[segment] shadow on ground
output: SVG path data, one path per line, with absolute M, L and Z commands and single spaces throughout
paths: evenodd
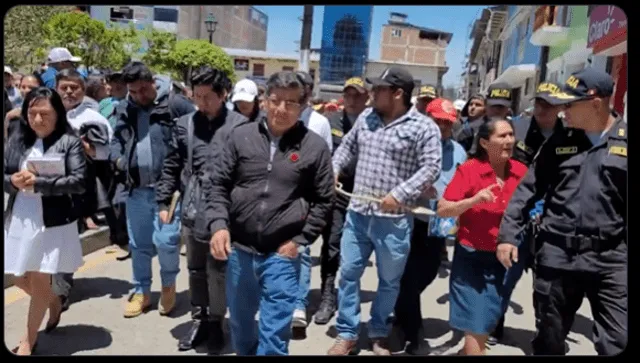
M 572 327 L 571 332 L 582 335 L 590 341 L 593 342 L 593 320 L 586 317 L 578 313 L 577 313 Z
M 38 346 L 35 355 L 54 355 L 67 356 L 75 353 L 96 350 L 111 346 L 113 340 L 110 331 L 104 328 L 90 325 L 78 324 L 76 325 L 69 325 L 61 326 L 49 334 L 40 333 L 38 337 Z
M 438 271 L 438 278 L 442 279 L 447 278 L 449 277 L 451 269 L 451 261 L 446 260 L 448 261 L 442 261 Z
M 74 279 L 74 284 L 70 294 L 70 303 L 72 304 L 95 298 L 99 298 L 107 296 L 112 299 L 120 299 L 125 297 L 133 286 L 127 281 L 118 279 L 114 279 L 106 277 L 97 277 L 95 278 L 80 278 Z
M 505 326 L 503 339 L 499 342 L 500 345 L 508 346 L 521 349 L 522 352 L 526 355 L 532 355 L 532 349 L 531 342 L 535 335 L 535 331 L 516 328 Z M 487 350 L 491 350 L 491 346 L 488 346 Z
M 176 341 L 175 346 L 176 352 L 179 352 L 177 347 L 178 343 L 187 333 L 191 327 L 192 321 L 188 321 L 175 326 L 170 332 Z M 228 323 L 228 319 L 225 318 L 223 325 L 225 344 L 224 348 L 216 354 L 211 355 L 222 355 L 233 354 L 231 343 L 231 339 L 229 333 Z M 201 354 L 207 354 L 209 353 L 205 342 L 195 348 L 195 352 Z
M 320 257 L 314 256 L 312 256 L 312 267 L 316 267 L 321 265 L 321 261 Z M 367 261 L 367 267 L 373 267 L 373 264 L 371 260 Z
M 182 317 L 187 314 L 190 313 L 191 307 L 189 295 L 189 291 L 187 290 L 176 293 L 176 306 L 172 312 L 167 316 L 170 318 L 178 318 Z M 151 292 L 151 300 L 152 310 L 157 310 L 160 298 L 160 292 Z

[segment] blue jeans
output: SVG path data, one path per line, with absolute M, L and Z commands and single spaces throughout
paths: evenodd
M 358 330 L 360 322 L 360 280 L 372 252 L 375 251 L 379 283 L 375 298 L 371 307 L 371 317 L 368 328 L 369 338 L 387 338 L 390 329 L 387 324 L 387 319 L 393 311 L 399 293 L 400 283 L 408 257 L 410 249 L 410 241 L 413 225 L 413 218 L 409 216 L 393 218 L 386 217 L 368 216 L 349 210 L 347 214 L 341 244 L 340 278 L 338 296 L 339 308 L 336 326 L 339 337 L 349 340 L 354 340 L 358 338 Z
M 152 278 L 152 259 L 157 252 L 160 265 L 161 282 L 163 287 L 175 286 L 177 274 L 180 270 L 179 265 L 180 217 L 180 203 L 176 208 L 172 222 L 164 225 L 159 218 L 159 209 L 155 199 L 155 190 L 151 188 L 138 188 L 133 190 L 126 201 L 126 208 L 127 226 L 132 263 L 134 292 L 148 294 L 151 288 Z
M 308 296 L 310 288 L 311 276 L 312 260 L 309 247 L 303 247 L 300 256 L 300 263 L 299 286 L 298 297 L 296 303 L 295 310 L 301 310 L 306 311 L 308 304 Z
M 291 259 L 274 253 L 266 255 L 259 255 L 233 248 L 228 260 L 226 276 L 226 293 L 230 316 L 229 322 L 232 345 L 237 355 L 288 355 L 288 347 L 291 336 L 291 326 L 296 300 L 298 295 L 300 263 L 300 258 Z M 256 332 L 255 315 L 259 311 L 258 328 Z

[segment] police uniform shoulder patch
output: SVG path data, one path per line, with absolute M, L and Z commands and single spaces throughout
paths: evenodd
M 337 129 L 333 128 L 332 129 L 331 131 L 332 135 L 333 135 L 337 137 L 343 137 L 344 135 L 345 134 L 341 131 Z
M 620 137 L 625 137 L 626 133 L 625 129 L 623 128 L 619 128 L 618 131 L 617 135 Z
M 572 146 L 570 147 L 560 147 L 556 148 L 556 155 L 562 155 L 575 154 L 578 152 L 578 148 L 576 146 Z
M 613 154 L 625 157 L 627 157 L 627 149 L 626 147 L 618 146 L 611 146 L 609 150 L 609 154 Z

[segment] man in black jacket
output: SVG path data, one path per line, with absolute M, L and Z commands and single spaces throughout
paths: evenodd
M 270 77 L 267 84 L 266 118 L 239 126 L 232 130 L 222 156 L 218 160 L 212 172 L 212 187 L 204 189 L 207 205 L 207 219 L 211 221 L 210 230 L 213 234 L 211 241 L 212 254 L 216 259 L 229 261 L 226 283 L 227 300 L 229 305 L 231 338 L 235 352 L 240 355 L 287 355 L 291 331 L 292 317 L 298 293 L 298 278 L 300 267 L 299 251 L 315 241 L 325 226 L 334 197 L 334 184 L 330 152 L 326 143 L 299 120 L 304 98 L 304 81 L 293 72 L 279 72 Z M 259 339 L 254 328 L 255 313 L 259 310 Z
M 321 302 L 314 318 L 316 324 L 327 324 L 335 312 L 336 308 L 336 301 L 335 282 L 340 260 L 340 244 L 349 198 L 339 193 L 336 197 L 332 212 L 332 216 L 322 234 L 323 240 L 321 254 Z M 330 114 L 329 119 L 333 141 L 333 150 L 337 150 L 341 143 L 343 138 L 351 129 L 359 114 L 365 109 L 368 98 L 368 92 L 365 87 L 364 80 L 358 77 L 348 79 L 343 89 L 344 112 Z M 344 173 L 337 179 L 342 185 L 343 191 L 352 192 L 354 183 L 355 165 L 348 172 Z
M 198 111 L 179 118 L 174 129 L 167 157 L 164 162 L 161 176 L 156 188 L 156 199 L 159 205 L 159 218 L 164 223 L 170 223 L 169 209 L 174 192 L 179 189 L 182 196 L 182 234 L 187 246 L 187 264 L 189 272 L 189 286 L 192 310 L 191 314 L 193 321 L 190 329 L 178 343 L 179 350 L 191 350 L 208 338 L 208 347 L 211 353 L 219 351 L 224 346 L 222 324 L 226 311 L 224 276 L 225 263 L 214 259 L 210 253 L 208 244 L 211 237 L 203 217 L 201 187 L 207 164 L 221 154 L 224 143 L 231 129 L 241 123 L 247 121 L 246 117 L 225 107 L 226 89 L 230 81 L 223 71 L 205 66 L 198 70 L 191 79 Z
M 168 151 L 175 119 L 195 110 L 190 102 L 180 95 L 170 96 L 171 81 L 167 78 L 158 76 L 154 77 L 148 68 L 140 62 L 133 62 L 123 69 L 123 78 L 128 88 L 129 96 L 117 105 L 117 120 L 111 144 L 110 160 L 114 163 L 117 169 L 125 174 L 126 188 L 129 194 L 126 201 L 126 214 L 130 240 L 129 243 L 132 260 L 134 289 L 125 308 L 124 317 L 137 317 L 150 307 L 150 293 L 152 278 L 151 261 L 157 251 L 159 257 L 162 288 L 159 309 L 160 315 L 167 315 L 175 308 L 175 282 L 179 269 L 180 207 L 177 208 L 175 217 L 169 225 L 160 223 L 155 188 L 160 176 L 164 160 Z

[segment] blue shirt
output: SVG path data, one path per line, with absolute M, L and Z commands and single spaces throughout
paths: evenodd
M 56 77 L 57 73 L 58 73 L 56 69 L 50 66 L 49 66 L 45 72 L 41 74 L 41 78 L 45 86 L 51 89 L 55 89 L 56 87 Z M 82 75 L 82 77 L 86 80 L 87 76 L 87 72 L 81 69 L 77 71 Z

